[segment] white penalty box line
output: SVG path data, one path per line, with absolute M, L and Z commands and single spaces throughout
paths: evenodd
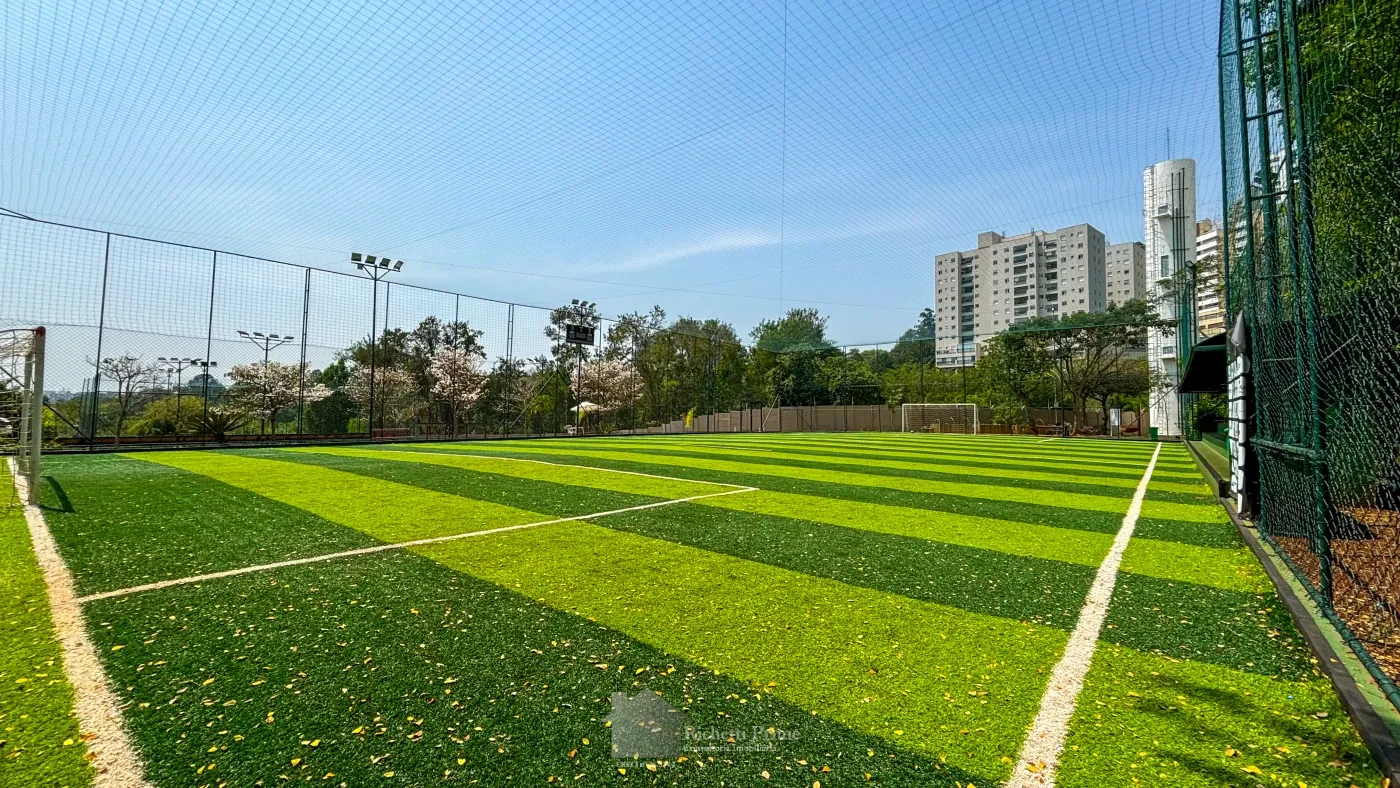
M 702 482 L 709 484 L 720 484 L 736 488 L 726 490 L 599 512 L 448 535 L 384 544 L 309 557 L 246 567 L 162 581 L 87 595 L 76 600 L 80 604 L 156 590 L 283 568 L 323 562 L 338 559 L 441 543 L 550 525 L 598 518 L 723 496 L 759 491 L 759 488 L 714 482 Z

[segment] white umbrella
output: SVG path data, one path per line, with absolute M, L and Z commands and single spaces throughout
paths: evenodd
M 583 401 L 575 407 L 570 409 L 571 412 L 589 413 L 598 411 L 602 407 L 588 401 Z

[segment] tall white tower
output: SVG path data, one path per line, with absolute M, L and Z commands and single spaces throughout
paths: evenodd
M 1173 159 L 1150 166 L 1143 172 L 1146 263 L 1160 317 L 1177 322 L 1177 330 L 1166 332 L 1154 329 L 1148 333 L 1148 360 L 1151 368 L 1162 375 L 1169 385 L 1167 390 L 1153 391 L 1150 424 L 1158 429 L 1161 435 L 1182 435 L 1180 399 L 1178 392 L 1180 351 L 1183 335 L 1190 341 L 1194 339 L 1194 303 L 1177 303 L 1179 274 L 1194 266 L 1196 250 L 1196 186 L 1195 163 L 1193 159 Z

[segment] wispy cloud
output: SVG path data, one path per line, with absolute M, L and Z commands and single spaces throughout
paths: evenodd
M 669 244 L 657 244 L 615 259 L 587 263 L 575 269 L 593 272 L 633 272 L 661 268 L 689 258 L 728 252 L 739 252 L 776 246 L 785 239 L 775 230 L 745 229 L 741 230 L 722 230 L 697 233 Z M 902 211 L 879 214 L 846 224 L 823 227 L 788 227 L 785 242 L 790 246 L 828 243 L 854 238 L 909 230 L 928 223 L 927 213 L 923 211 Z
M 587 270 L 601 272 L 614 272 L 637 271 L 659 268 L 684 259 L 716 253 L 742 251 L 776 245 L 780 237 L 775 233 L 760 231 L 725 231 L 712 234 L 699 240 L 687 240 L 671 246 L 659 246 L 615 260 L 598 262 L 581 266 Z

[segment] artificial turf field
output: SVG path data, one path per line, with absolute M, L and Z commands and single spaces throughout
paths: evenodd
M 738 434 L 51 457 L 42 496 L 46 519 L 84 600 L 84 614 L 150 781 L 159 786 L 520 784 L 877 785 L 996 785 L 1008 779 L 1049 679 L 1157 444 L 983 436 L 876 434 Z M 1057 785 L 1375 785 L 1376 769 L 1253 556 L 1242 544 L 1181 444 L 1162 445 L 1058 768 Z M 658 692 L 697 727 L 745 734 L 666 762 L 614 761 L 607 724 L 612 693 Z M 358 554 L 139 590 L 143 586 L 356 550 Z M 797 734 L 775 743 L 749 740 L 754 728 Z

